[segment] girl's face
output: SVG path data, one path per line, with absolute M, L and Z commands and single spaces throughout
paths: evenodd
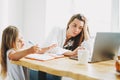
M 19 34 L 16 40 L 16 48 L 19 49 L 23 48 L 24 44 L 24 41 L 22 35 Z
M 69 38 L 77 36 L 82 30 L 84 25 L 84 22 L 79 20 L 79 18 L 78 20 L 77 18 L 73 20 L 69 25 L 69 27 L 67 31 L 68 34 L 67 35 Z

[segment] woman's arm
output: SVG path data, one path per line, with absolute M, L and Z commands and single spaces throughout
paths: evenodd
M 38 53 L 44 53 L 53 48 L 57 46 L 56 44 L 53 44 L 47 47 L 41 48 L 41 51 L 40 49 Z
M 74 51 L 66 51 L 68 52 L 63 53 L 63 55 L 68 57 L 76 55 L 72 52 Z
M 79 49 L 85 49 L 82 47 L 78 47 L 73 51 L 68 51 L 62 54 L 69 57 L 72 56 L 76 56 Z

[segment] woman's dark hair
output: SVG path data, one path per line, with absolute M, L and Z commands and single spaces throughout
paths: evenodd
M 74 50 L 76 48 L 81 45 L 81 44 L 84 40 L 84 35 L 83 28 L 82 31 L 76 36 L 69 39 L 73 39 L 74 41 L 72 50 Z M 67 30 L 68 30 L 70 23 L 75 19 L 77 19 L 84 22 L 84 26 L 82 27 L 84 27 L 86 23 L 86 19 L 83 15 L 79 14 L 76 14 L 72 16 L 69 21 L 67 25 Z

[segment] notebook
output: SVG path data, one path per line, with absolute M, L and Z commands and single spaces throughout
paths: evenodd
M 89 60 L 90 63 L 102 61 L 110 60 L 114 59 L 115 55 L 117 55 L 118 51 L 119 51 L 120 43 L 120 33 L 106 32 L 98 32 L 96 35 L 94 44 L 92 54 Z
M 64 55 L 60 55 L 47 53 L 41 54 L 36 53 L 34 54 L 30 54 L 24 57 L 26 58 L 34 60 L 44 61 L 53 59 L 60 58 L 64 57 Z

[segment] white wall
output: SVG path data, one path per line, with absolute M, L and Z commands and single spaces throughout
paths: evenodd
M 65 27 L 66 27 L 66 23 L 67 24 L 69 19 L 73 14 L 80 13 L 86 16 L 87 20 L 88 20 L 88 24 L 90 31 L 91 35 L 93 35 L 97 32 L 108 32 L 112 31 L 111 28 L 111 7 L 112 1 L 115 1 L 113 0 L 92 0 L 92 3 L 91 0 L 58 0 L 60 1 L 56 0 L 46 0 L 47 2 L 46 7 L 47 5 L 46 10 L 46 29 L 47 31 L 48 32 L 50 31 L 50 29 L 54 27 L 54 26 Z M 48 31 L 47 29 L 49 28 L 49 29 Z M 45 33 L 47 34 L 49 34 L 47 33 Z
M 23 18 L 24 20 L 23 16 L 23 12 L 24 14 L 23 9 L 23 3 L 24 5 L 23 0 L 8 0 L 8 25 L 12 25 L 16 26 L 20 28 L 21 32 L 23 32 Z
M 0 41 L 1 43 L 2 33 L 3 29 L 8 25 L 8 0 L 0 0 Z
M 53 27 L 61 27 L 65 28 L 68 22 L 68 21 L 70 18 L 72 14 L 72 9 L 73 11 L 72 7 L 74 6 L 71 5 L 73 1 L 71 0 L 46 0 L 46 26 L 45 24 L 46 28 L 45 31 L 46 29 L 46 34 L 45 35 L 47 36 Z
M 91 35 L 97 32 L 107 32 L 111 31 L 111 1 L 113 0 L 92 0 L 92 3 L 91 0 L 81 0 L 77 1 L 79 0 L 74 0 L 75 4 L 74 3 L 75 7 L 75 11 L 73 12 L 77 13 L 75 12 L 80 12 L 84 14 L 87 18 L 88 22 L 88 24 L 90 31 Z
M 36 43 L 42 43 L 44 39 L 46 34 L 51 30 L 47 30 L 50 29 L 55 26 L 65 27 L 67 23 L 69 18 L 70 18 L 73 13 L 81 12 L 84 13 L 84 8 L 82 8 L 83 7 L 87 5 L 82 5 L 83 3 L 86 4 L 86 2 L 87 0 L 84 1 L 81 0 L 79 1 L 75 0 L 57 0 L 59 1 L 53 0 L 0 0 L 0 33 L 0 37 L 1 39 L 1 34 L 3 29 L 8 25 L 13 25 L 17 26 L 21 29 L 22 33 L 23 34 L 26 41 L 30 40 Z M 112 0 L 113 2 L 112 1 L 114 7 L 112 8 L 114 13 L 112 13 L 113 17 L 111 18 L 113 18 L 112 20 L 115 22 L 111 22 L 112 25 L 112 29 L 110 30 L 114 30 L 114 31 L 118 30 L 119 21 L 118 17 L 119 13 L 117 11 L 116 13 L 117 9 L 116 7 L 120 5 L 115 3 L 119 3 L 119 0 Z M 93 31 L 93 27 L 94 27 L 94 31 L 97 27 L 96 28 L 95 24 L 90 25 L 90 26 L 92 30 L 91 32 Z M 77 11 L 75 8 L 79 8 L 80 11 Z M 81 8 L 79 7 L 78 6 L 82 2 L 81 6 Z M 92 21 L 92 17 L 89 20 L 89 22 Z M 76 5 L 74 4 L 79 3 Z M 88 8 L 84 7 L 86 8 L 85 10 Z M 104 8 L 107 9 L 107 7 Z M 113 27 L 116 26 L 116 28 Z M 109 31 L 110 28 L 108 28 Z M 93 14 L 91 15 L 94 16 Z M 105 15 L 108 16 L 110 15 Z M 117 13 L 117 17 L 116 15 Z M 105 28 L 104 30 L 106 30 Z M 87 4 L 88 6 L 88 3 Z M 92 6 L 91 7 L 92 9 Z M 96 16 L 96 13 L 95 14 Z
M 2 30 L 9 25 L 13 25 L 19 27 L 19 28 L 21 31 L 24 37 L 26 42 L 29 40 L 33 41 L 34 42 L 42 44 L 40 43 L 42 43 L 44 39 L 45 29 L 45 12 L 46 0 L 0 0 L 0 14 L 1 12 L 0 17 L 0 38 L 1 38 Z M 1 42 L 1 39 L 0 40 Z
M 5 28 L 9 25 L 14 25 L 19 27 L 20 29 L 21 30 L 22 30 L 23 24 L 23 6 L 22 8 L 23 4 L 23 0 L 17 0 L 19 1 L 15 0 L 0 0 L 0 14 L 1 12 L 0 19 L 0 39 L 2 35 L 2 32 L 4 29 Z M 1 42 L 1 38 L 0 40 Z
M 46 4 L 46 0 L 25 0 L 24 3 L 24 32 L 25 38 L 26 40 L 30 40 L 36 43 L 38 43 L 42 44 L 43 40 L 44 40 L 45 28 L 45 14 Z
M 1 36 L 2 32 L 2 14 L 0 16 L 0 25 L 1 23 L 0 28 L 0 41 L 1 43 L 1 38 L 2 34 Z M 2 8 L 3 8 L 2 5 L 2 0 L 0 0 L 0 13 L 2 13 Z
M 120 3 L 119 5 L 119 0 L 112 0 L 112 4 L 111 13 L 111 31 L 116 32 L 120 32 L 119 21 L 119 7 Z
M 119 16 L 119 32 L 120 30 L 120 14 Z M 120 13 L 120 0 L 119 2 L 119 15 Z

